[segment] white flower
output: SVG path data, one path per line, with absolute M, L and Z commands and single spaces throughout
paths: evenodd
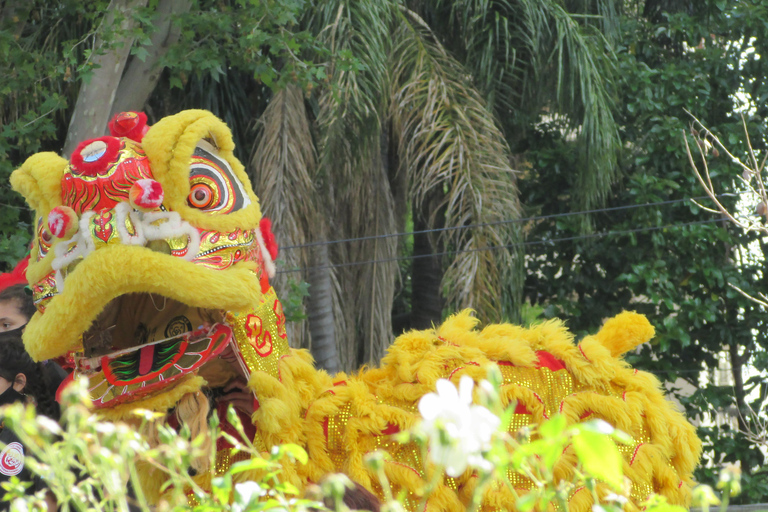
M 469 376 L 463 376 L 460 381 L 458 390 L 451 382 L 445 379 L 438 380 L 436 386 L 437 393 L 428 393 L 421 398 L 418 407 L 423 419 L 422 428 L 429 438 L 431 460 L 445 467 L 446 472 L 449 476 L 458 477 L 465 471 L 468 465 L 489 472 L 493 467 L 482 455 L 483 451 L 488 450 L 492 436 L 500 424 L 500 419 L 485 407 L 473 404 L 472 393 L 474 382 Z
M 629 500 L 625 496 L 614 493 L 610 493 L 602 499 L 607 502 L 614 502 L 618 504 L 623 507 Z
M 246 482 L 235 484 L 236 502 L 241 505 L 244 506 L 248 505 L 254 497 L 262 497 L 265 493 L 264 489 L 257 483 L 253 481 L 246 481 Z

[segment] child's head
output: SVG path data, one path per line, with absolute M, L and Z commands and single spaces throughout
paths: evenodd
M 39 412 L 53 418 L 58 419 L 59 409 L 53 393 L 51 384 L 46 376 L 42 365 L 33 361 L 23 346 L 19 330 L 0 333 L 0 403 L 4 404 L 18 401 L 22 395 L 34 399 Z
M 27 292 L 25 288 L 25 284 L 15 284 L 0 291 L 0 332 L 4 332 L 17 329 L 24 326 L 35 312 L 35 307 L 31 297 Z

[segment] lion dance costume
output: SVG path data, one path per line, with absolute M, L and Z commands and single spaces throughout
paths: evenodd
M 505 403 L 517 402 L 510 432 L 562 412 L 570 423 L 599 417 L 633 436 L 633 445 L 622 447 L 625 474 L 632 480 L 632 509 L 654 491 L 676 504 L 687 504 L 701 446 L 691 425 L 665 401 L 658 382 L 652 375 L 631 369 L 619 356 L 653 336 L 653 328 L 643 316 L 626 312 L 608 321 L 598 333 L 577 343 L 560 322 L 551 321 L 529 329 L 503 324 L 480 329 L 467 311 L 456 315 L 434 330 L 406 332 L 394 341 L 380 368 L 333 376 L 316 369 L 307 351 L 289 349 L 282 306 L 269 283 L 276 248 L 268 225 L 261 221 L 259 205 L 240 162 L 233 155 L 232 135 L 225 124 L 207 111 L 190 110 L 165 118 L 148 128 L 144 114 L 122 113 L 110 123 L 111 135 L 83 142 L 68 161 L 53 153 L 34 154 L 11 177 L 12 184 L 36 212 L 36 231 L 27 275 L 37 310 L 23 334 L 29 353 L 37 360 L 66 356 L 74 363 L 74 375 L 87 376 L 94 408 L 111 420 L 129 420 L 137 407 L 168 414 L 168 421 L 186 422 L 193 433 L 205 431 L 207 414 L 222 413 L 227 405 L 206 399 L 240 376 L 246 379 L 255 399 L 253 417 L 242 416 L 255 445 L 265 450 L 279 443 L 297 443 L 308 449 L 308 465 L 287 465 L 285 478 L 300 486 L 331 472 L 343 472 L 375 493 L 382 493 L 378 480 L 363 464 L 364 455 L 379 448 L 392 454 L 384 469 L 393 487 L 407 492 L 406 508 L 415 507 L 426 464 L 417 448 L 392 441 L 392 434 L 416 425 L 418 399 L 435 388 L 437 379 L 483 378 L 489 364 L 496 363 L 503 374 L 502 397 Z M 469 471 L 457 478 L 445 477 L 426 505 L 426 510 L 464 510 L 477 480 Z M 224 441 L 218 441 L 215 468 L 197 460 L 192 469 L 202 487 L 237 460 Z M 483 500 L 483 510 L 507 510 L 515 503 L 510 492 L 504 488 L 488 491 Z M 144 494 L 159 501 L 162 476 L 143 468 Z M 572 475 L 576 455 L 568 447 L 556 467 L 556 479 Z M 574 511 L 587 512 L 593 500 L 589 492 L 576 489 L 569 498 Z M 523 475 L 509 474 L 511 485 L 522 493 L 533 485 Z

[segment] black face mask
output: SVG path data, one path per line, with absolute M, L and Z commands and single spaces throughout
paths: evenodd
M 14 389 L 13 386 L 11 386 L 3 392 L 0 396 L 0 406 L 6 405 L 14 403 L 23 401 L 25 398 L 25 396 Z

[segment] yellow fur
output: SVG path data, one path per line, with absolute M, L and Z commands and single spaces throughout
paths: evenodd
M 569 424 L 579 422 L 583 416 L 602 419 L 638 438 L 633 445 L 623 449 L 626 472 L 638 493 L 648 485 L 674 503 L 686 503 L 690 496 L 691 474 L 700 454 L 700 444 L 691 425 L 664 399 L 658 382 L 653 376 L 632 370 L 612 353 L 645 341 L 652 329 L 646 319 L 635 314 L 623 314 L 609 321 L 597 335 L 587 337 L 578 345 L 573 345 L 573 336 L 557 321 L 546 322 L 527 330 L 512 325 L 494 325 L 477 332 L 477 323 L 468 310 L 450 318 L 437 329 L 405 333 L 393 342 L 380 367 L 346 379 L 346 384 L 330 388 L 310 405 L 306 418 L 306 442 L 310 455 L 310 465 L 302 471 L 306 478 L 311 479 L 330 471 L 342 471 L 365 486 L 377 490 L 376 476 L 363 465 L 364 456 L 381 445 L 381 431 L 391 424 L 405 430 L 419 421 L 415 407 L 422 395 L 433 390 L 437 379 L 448 378 L 457 383 L 462 375 L 468 375 L 476 381 L 483 379 L 490 364 L 507 360 L 518 371 L 537 367 L 537 351 L 547 352 L 565 365 L 558 375 L 569 374 L 574 387 L 573 394 L 558 399 L 560 390 L 549 387 L 543 382 L 532 387 L 506 381 L 501 390 L 503 404 L 520 403 L 529 411 L 531 422 L 537 423 L 562 410 Z M 386 467 L 395 489 L 415 490 L 425 469 L 421 459 L 413 459 L 408 450 L 390 447 L 395 461 Z M 474 483 L 466 474 L 459 482 L 458 495 L 444 485 L 436 490 L 435 509 L 429 502 L 426 510 L 462 510 L 468 503 Z M 508 507 L 512 499 L 506 489 L 488 489 L 483 502 L 489 511 L 503 504 Z M 572 452 L 567 452 L 556 468 L 556 478 L 570 478 L 576 458 Z M 590 493 L 574 493 L 570 509 L 579 512 L 587 512 L 593 503 Z M 327 423 L 335 433 L 326 437 L 323 426 Z M 623 322 L 627 322 L 628 334 L 622 331 Z
M 222 309 L 237 311 L 246 309 L 257 300 L 261 293 L 258 281 L 251 272 L 252 266 L 244 262 L 224 271 L 216 271 L 164 254 L 142 247 L 115 245 L 96 250 L 79 264 L 70 275 L 61 294 L 51 301 L 44 314 L 35 313 L 24 334 L 27 349 L 31 356 L 37 360 L 52 358 L 78 348 L 80 334 L 87 330 L 109 301 L 122 294 L 134 292 L 147 292 L 159 294 L 194 307 Z M 119 262 L 130 262 L 130 267 L 126 268 Z M 52 339 L 50 333 L 57 333 Z
M 135 411 L 139 409 L 143 409 L 155 412 L 164 413 L 176 406 L 180 399 L 186 394 L 198 392 L 205 384 L 205 380 L 201 377 L 194 375 L 188 375 L 181 378 L 178 383 L 168 388 L 161 394 L 154 395 L 139 401 L 99 410 L 99 416 L 107 420 L 115 422 L 120 421 L 124 421 L 135 423 L 137 418 Z

